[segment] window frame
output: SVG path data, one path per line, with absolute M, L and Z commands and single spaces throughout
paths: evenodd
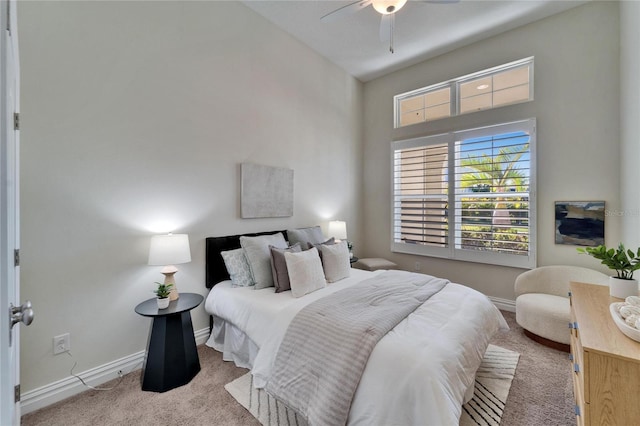
M 394 96 L 394 129 L 406 127 L 422 123 L 432 122 L 440 120 L 474 113 L 533 101 L 534 99 L 534 56 L 525 58 L 505 64 L 483 70 L 417 89 L 399 94 Z M 460 86 L 465 83 L 479 78 L 493 76 L 509 70 L 525 66 L 528 66 L 529 76 L 529 95 L 528 99 L 486 108 L 464 112 L 460 112 L 461 99 L 460 96 Z M 450 91 L 450 115 L 445 117 L 436 118 L 431 120 L 426 120 L 426 107 L 423 109 L 425 116 L 424 120 L 409 124 L 401 125 L 401 102 L 416 96 L 423 95 L 443 89 L 448 87 Z M 496 93 L 493 90 L 487 93 Z
M 536 169 L 536 147 L 537 143 L 536 118 L 523 120 L 455 131 L 451 132 L 395 141 L 390 143 L 391 183 L 391 252 L 497 265 L 531 269 L 536 267 L 537 236 Z M 448 206 L 455 206 L 458 195 L 455 188 L 456 158 L 456 141 L 473 138 L 513 132 L 526 131 L 529 135 L 529 210 L 529 247 L 527 256 L 509 254 L 492 251 L 473 250 L 456 248 L 456 234 L 459 230 L 456 226 L 456 208 L 448 208 L 447 222 L 448 220 L 447 247 L 440 247 L 429 245 L 404 243 L 395 241 L 402 232 L 396 230 L 396 207 L 403 197 L 397 194 L 398 187 L 395 178 L 396 170 L 395 166 L 399 150 L 415 148 L 446 143 L 448 147 L 448 181 L 454 183 L 447 188 Z

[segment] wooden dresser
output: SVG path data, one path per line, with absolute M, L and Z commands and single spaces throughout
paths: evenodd
M 571 317 L 571 355 L 577 425 L 618 425 L 622 426 L 640 425 L 640 344 L 624 335 L 616 326 L 609 311 L 609 304 L 622 300 L 610 297 L 608 287 L 589 284 L 571 282 L 570 287 Z

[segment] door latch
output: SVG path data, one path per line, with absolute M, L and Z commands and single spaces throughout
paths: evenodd
M 31 302 L 28 300 L 21 305 L 16 307 L 11 303 L 9 307 L 9 321 L 10 335 L 9 341 L 11 346 L 12 338 L 12 329 L 15 324 L 22 322 L 27 326 L 31 324 L 34 318 L 34 313 Z

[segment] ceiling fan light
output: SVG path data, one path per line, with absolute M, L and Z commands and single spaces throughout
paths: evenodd
M 402 8 L 406 4 L 407 0 L 373 0 L 372 5 L 376 11 L 383 15 L 392 14 L 396 12 Z

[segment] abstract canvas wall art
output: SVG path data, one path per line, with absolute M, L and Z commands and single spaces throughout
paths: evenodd
M 241 163 L 241 218 L 289 217 L 293 215 L 293 170 L 284 168 L 266 166 L 248 163 Z
M 557 201 L 555 204 L 555 243 L 582 246 L 595 246 L 604 244 L 605 208 L 605 201 Z

